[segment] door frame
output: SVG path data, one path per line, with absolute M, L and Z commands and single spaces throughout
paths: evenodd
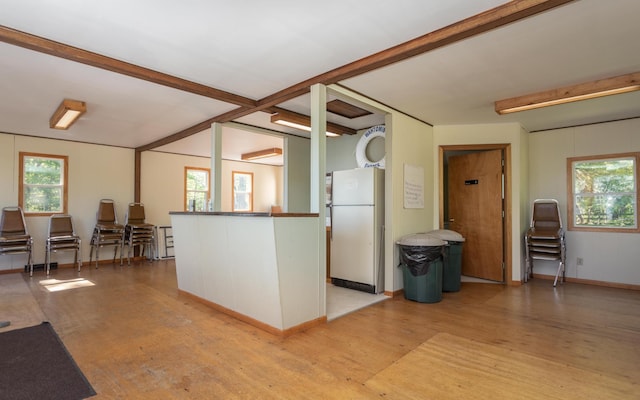
M 503 258 L 505 271 L 504 276 L 504 283 L 511 285 L 518 284 L 512 281 L 512 232 L 513 228 L 512 221 L 512 201 L 511 190 L 512 186 L 511 169 L 511 145 L 508 143 L 499 143 L 497 144 L 450 145 L 440 145 L 438 150 L 439 180 L 439 225 L 442 230 L 444 227 L 444 157 L 446 151 L 471 151 L 502 150 L 504 155 L 504 166 L 503 170 L 504 182 L 504 211 L 505 215 L 503 219 Z

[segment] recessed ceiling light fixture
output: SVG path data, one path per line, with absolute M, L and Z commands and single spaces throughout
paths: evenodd
M 242 154 L 241 157 L 242 160 L 253 160 L 281 155 L 282 155 L 282 148 L 269 148 L 263 150 L 247 153 Z
M 68 129 L 79 117 L 86 112 L 86 106 L 85 102 L 74 100 L 64 99 L 50 118 L 50 128 L 64 130 Z
M 280 110 L 271 116 L 271 122 L 281 125 L 311 132 L 311 122 L 309 117 L 301 114 Z M 350 128 L 339 125 L 333 123 L 327 122 L 326 135 L 329 136 L 339 136 L 343 134 L 347 134 L 352 135 L 356 133 L 355 129 Z
M 533 109 L 567 103 L 640 90 L 640 72 L 630 74 L 559 88 L 532 94 L 516 97 L 495 102 L 495 109 L 498 114 L 505 114 Z

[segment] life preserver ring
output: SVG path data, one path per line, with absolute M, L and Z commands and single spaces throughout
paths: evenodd
M 372 161 L 367 158 L 366 151 L 369 142 L 375 138 L 380 137 L 385 138 L 385 125 L 378 125 L 370 128 L 366 131 L 359 140 L 356 146 L 355 154 L 358 167 L 362 168 L 373 167 L 384 169 L 385 167 L 385 157 L 375 162 Z

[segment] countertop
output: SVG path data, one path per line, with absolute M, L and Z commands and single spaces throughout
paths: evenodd
M 198 211 L 194 212 L 178 211 L 172 211 L 168 213 L 171 215 L 188 215 L 219 216 L 227 216 L 250 217 L 317 217 L 320 215 L 317 213 L 279 213 L 257 212 L 210 212 Z

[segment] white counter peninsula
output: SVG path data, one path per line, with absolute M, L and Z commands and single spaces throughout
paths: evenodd
M 319 266 L 319 247 L 320 223 L 318 214 L 291 214 L 204 212 L 171 212 L 178 287 L 181 292 L 190 295 L 214 308 L 275 334 L 286 335 L 326 321 L 324 301 L 325 270 Z

